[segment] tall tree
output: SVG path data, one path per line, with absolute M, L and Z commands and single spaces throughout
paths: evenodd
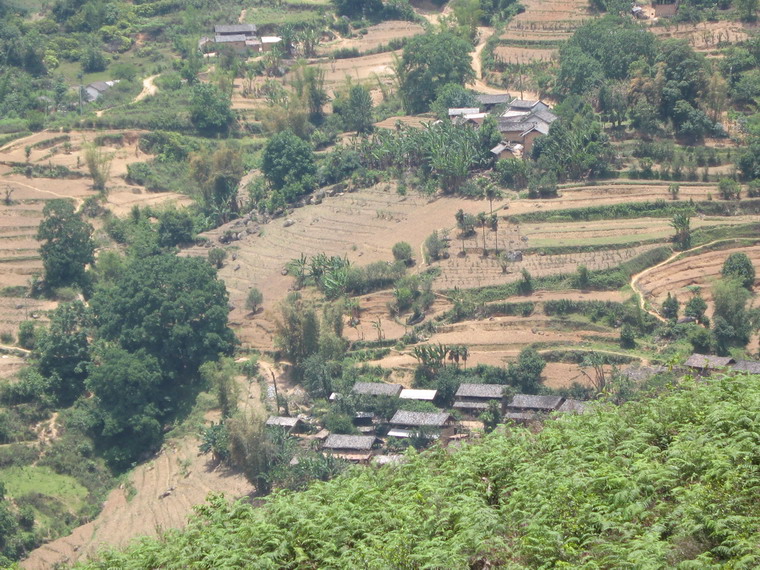
M 467 41 L 449 32 L 444 31 L 415 36 L 408 41 L 396 66 L 396 72 L 399 80 L 401 95 L 406 111 L 410 113 L 418 113 L 426 111 L 434 100 L 439 88 L 450 83 L 462 85 L 473 79 L 474 75 L 469 54 L 471 47 Z
M 45 241 L 40 248 L 46 283 L 50 288 L 76 284 L 85 285 L 85 266 L 94 261 L 94 244 L 92 237 L 93 227 L 82 219 L 81 215 L 75 212 L 74 203 L 70 200 L 55 199 L 47 202 L 43 210 L 43 218 L 38 228 L 37 239 Z
M 733 252 L 725 261 L 722 268 L 722 276 L 726 279 L 737 279 L 745 289 L 752 289 L 755 279 L 755 269 L 750 259 L 745 252 Z
M 166 380 L 165 389 L 173 393 L 175 384 L 192 384 L 202 363 L 219 359 L 219 354 L 230 354 L 236 342 L 234 334 L 227 324 L 228 298 L 224 283 L 217 278 L 215 270 L 203 259 L 162 254 L 140 259 L 133 259 L 125 271 L 112 285 L 98 290 L 91 300 L 91 304 L 100 336 L 105 340 L 115 342 L 132 353 L 141 349 L 158 359 Z

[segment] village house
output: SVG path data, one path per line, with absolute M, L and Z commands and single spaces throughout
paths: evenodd
M 403 386 L 395 384 L 390 384 L 378 382 L 357 382 L 353 387 L 352 392 L 357 395 L 378 396 L 383 396 L 398 397 L 403 389 Z
M 107 81 L 98 81 L 91 83 L 84 88 L 87 103 L 88 102 L 92 102 L 96 100 L 104 93 L 116 84 L 119 83 L 119 80 L 111 80 Z
M 498 403 L 501 411 L 503 408 L 503 396 L 505 386 L 494 384 L 465 383 L 460 385 L 456 393 L 453 408 L 470 414 L 477 415 L 488 409 L 490 402 L 494 401 Z
M 375 420 L 375 414 L 372 412 L 356 412 L 352 420 L 353 425 L 357 428 L 359 432 L 366 435 L 374 433 L 376 429 Z
M 699 375 L 704 376 L 708 375 L 712 372 L 725 370 L 736 361 L 731 357 L 723 357 L 694 353 L 684 362 L 684 366 L 695 372 Z
M 559 407 L 557 410 L 558 412 L 574 414 L 582 414 L 587 410 L 588 404 L 584 401 L 567 398 Z
M 305 429 L 306 425 L 299 417 L 270 416 L 264 424 L 271 427 L 280 428 L 287 433 L 290 434 L 302 433 Z
M 496 160 L 514 158 L 522 158 L 523 152 L 523 145 L 517 143 L 501 142 L 489 151 L 494 155 Z
M 354 435 L 330 434 L 326 439 L 322 447 L 322 451 L 335 457 L 356 463 L 367 464 L 371 459 L 373 450 L 377 447 L 381 440 L 374 436 L 370 435 Z
M 431 439 L 436 439 L 440 438 L 447 439 L 453 432 L 454 423 L 450 414 L 446 412 L 415 412 L 404 410 L 398 410 L 390 421 L 391 428 L 387 436 L 404 438 L 416 436 L 422 436 Z
M 680 2 L 671 0 L 653 0 L 652 5 L 654 12 L 655 18 L 672 18 L 677 14 Z
M 505 418 L 518 422 L 525 422 L 537 419 L 542 415 L 558 410 L 565 399 L 560 396 L 548 396 L 519 394 L 514 396 L 506 408 Z
M 475 96 L 480 108 L 487 112 L 491 111 L 495 108 L 502 105 L 507 105 L 513 98 L 508 94 L 482 94 Z
M 752 374 L 760 374 L 760 362 L 743 360 L 738 360 L 732 367 L 733 371 Z
M 421 401 L 426 401 L 433 402 L 437 396 L 437 390 L 413 389 L 404 389 L 400 392 L 399 397 L 400 399 Z

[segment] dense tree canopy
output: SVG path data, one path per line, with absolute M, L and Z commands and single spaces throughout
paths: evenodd
M 38 227 L 37 239 L 43 241 L 40 251 L 45 271 L 45 280 L 49 288 L 84 283 L 86 265 L 94 261 L 94 244 L 91 237 L 93 230 L 91 225 L 81 219 L 81 215 L 75 212 L 74 203 L 70 200 L 55 200 L 46 203 L 43 212 L 43 219 Z
M 727 279 L 737 279 L 743 287 L 750 289 L 753 287 L 755 279 L 755 269 L 750 259 L 745 252 L 735 252 L 728 256 L 725 261 L 722 268 L 722 276 Z
M 288 185 L 302 185 L 306 178 L 313 176 L 316 171 L 314 155 L 310 144 L 289 131 L 283 131 L 271 137 L 265 147 L 262 162 L 262 171 L 269 182 L 276 189 L 281 189 Z
M 193 87 L 191 106 L 191 120 L 198 130 L 207 134 L 223 133 L 227 130 L 233 119 L 229 97 L 215 86 L 207 83 L 201 83 Z
M 448 84 L 465 84 L 474 77 L 469 54 L 471 47 L 466 40 L 449 32 L 437 32 L 415 36 L 408 41 L 403 51 L 402 57 L 397 67 L 397 73 L 400 83 L 401 96 L 406 110 L 411 113 L 419 113 L 427 110 L 435 99 L 439 89 Z
M 234 333 L 227 327 L 228 299 L 224 283 L 217 279 L 215 271 L 205 260 L 163 254 L 142 259 L 135 259 L 113 284 L 97 291 L 91 302 L 100 336 L 105 340 L 115 342 L 130 352 L 143 350 L 157 359 L 165 376 L 177 382 L 185 383 L 194 378 L 200 365 L 206 361 L 218 359 L 219 355 L 230 353 L 235 343 Z

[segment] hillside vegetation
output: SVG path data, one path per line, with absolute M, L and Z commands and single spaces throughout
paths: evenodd
M 520 428 L 508 428 L 455 451 L 440 449 L 409 457 L 403 465 L 373 469 L 355 469 L 330 482 L 316 484 L 304 493 L 278 493 L 259 508 L 213 496 L 184 531 L 167 532 L 160 540 L 146 540 L 121 553 L 111 552 L 83 568 L 466 568 L 505 567 L 702 568 L 715 567 L 752 568 L 760 565 L 760 520 L 756 502 L 760 477 L 757 448 L 760 435 L 760 385 L 756 376 L 742 376 L 695 383 L 687 379 L 660 396 L 616 407 L 599 403 L 592 412 L 547 423 L 539 434 Z

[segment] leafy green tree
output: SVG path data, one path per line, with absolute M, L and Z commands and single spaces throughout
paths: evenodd
M 678 320 L 679 304 L 676 296 L 668 293 L 666 298 L 663 302 L 661 312 L 664 317 L 670 320 Z
M 487 409 L 479 416 L 479 420 L 484 423 L 484 429 L 485 433 L 491 433 L 502 420 L 501 410 L 501 406 L 499 402 L 494 400 L 490 400 Z
M 516 362 L 510 364 L 507 370 L 507 378 L 509 384 L 518 388 L 524 393 L 533 394 L 537 393 L 541 385 L 542 380 L 541 375 L 546 365 L 544 358 L 533 348 L 526 348 L 521 351 Z
M 190 116 L 192 122 L 201 133 L 212 135 L 218 133 L 223 133 L 227 131 L 234 118 L 231 108 L 230 98 L 213 84 L 201 83 L 192 87 L 192 92 Z
M 707 324 L 707 318 L 705 313 L 707 309 L 707 302 L 698 294 L 692 297 L 685 305 L 684 314 L 687 317 L 691 317 L 701 324 Z
M 174 208 L 170 208 L 163 211 L 159 214 L 159 221 L 157 230 L 158 234 L 158 242 L 161 247 L 169 248 L 193 243 L 195 235 L 195 225 L 192 215 L 186 210 L 181 210 Z
M 751 290 L 754 284 L 756 273 L 752 262 L 745 252 L 734 252 L 726 258 L 722 268 L 722 275 L 724 279 L 736 279 L 745 288 Z
M 722 355 L 727 354 L 731 346 L 744 347 L 749 340 L 752 327 L 749 313 L 746 306 L 751 294 L 743 287 L 741 281 L 729 279 L 721 279 L 713 288 L 714 309 L 712 323 L 717 352 Z
M 35 352 L 37 356 L 37 366 L 41 375 L 48 379 L 48 390 L 60 405 L 67 406 L 82 394 L 87 373 L 87 367 L 91 359 L 87 330 L 88 318 L 86 307 L 79 301 L 66 304 L 61 304 L 52 315 L 49 330 L 42 335 Z
M 143 454 L 158 449 L 162 440 L 161 422 L 161 395 L 162 373 L 157 359 L 143 350 L 131 353 L 115 345 L 102 345 L 96 352 L 86 382 L 87 388 L 95 397 L 96 436 L 104 450 L 104 455 L 110 464 L 118 469 L 127 468 Z
M 678 212 L 673 215 L 670 223 L 671 227 L 675 228 L 676 233 L 673 239 L 679 249 L 684 250 L 691 248 L 691 232 L 690 228 L 691 212 Z
M 441 259 L 447 254 L 448 244 L 439 234 L 437 230 L 436 230 L 426 239 L 424 245 L 426 261 L 435 261 Z
M 452 108 L 476 108 L 479 106 L 475 94 L 470 90 L 458 83 L 450 83 L 442 86 L 437 90 L 435 99 L 430 108 L 440 120 L 449 120 L 448 110 Z
M 18 340 L 18 344 L 23 348 L 30 350 L 35 348 L 37 337 L 36 327 L 34 321 L 24 321 L 19 324 Z
M 53 288 L 75 284 L 84 285 L 86 277 L 85 272 L 86 265 L 94 261 L 94 244 L 92 238 L 93 228 L 76 213 L 72 201 L 55 199 L 46 203 L 43 212 L 43 218 L 38 228 L 37 239 L 45 242 L 39 247 L 45 272 L 45 281 L 48 287 Z
M 368 89 L 361 85 L 355 85 L 350 88 L 348 98 L 343 103 L 340 108 L 340 112 L 346 129 L 360 133 L 367 133 L 373 131 L 373 105 L 370 93 Z
M 284 131 L 276 134 L 269 139 L 264 149 L 262 161 L 262 172 L 273 188 L 280 189 L 290 184 L 306 184 L 308 178 L 312 177 L 316 171 L 314 154 L 310 144 L 288 131 Z
M 227 256 L 226 250 L 219 248 L 212 248 L 208 253 L 207 257 L 210 264 L 217 269 L 221 269 Z
M 223 358 L 216 362 L 210 361 L 203 364 L 200 368 L 200 374 L 205 383 L 213 389 L 222 412 L 222 417 L 225 418 L 231 417 L 238 410 L 239 388 L 236 380 L 237 368 L 234 361 L 230 358 Z
M 313 309 L 305 305 L 300 296 L 292 295 L 281 305 L 281 318 L 277 320 L 276 344 L 283 350 L 285 357 L 296 366 L 300 366 L 307 357 L 318 352 L 319 348 L 319 321 Z
M 467 41 L 449 32 L 444 31 L 415 36 L 408 41 L 404 48 L 402 56 L 395 69 L 399 80 L 401 97 L 407 113 L 419 113 L 428 110 L 440 88 L 448 84 L 464 85 L 474 77 L 469 54 L 471 47 Z
M 339 16 L 358 17 L 371 17 L 382 10 L 383 5 L 381 0 L 331 0 L 332 4 L 334 5 Z
M 254 287 L 249 292 L 247 296 L 245 305 L 248 310 L 255 313 L 262 304 L 263 302 L 263 293 L 258 289 Z
M 239 207 L 237 200 L 238 186 L 245 172 L 241 150 L 237 144 L 227 143 L 219 146 L 213 154 L 199 153 L 192 156 L 190 162 L 190 173 L 201 189 L 201 200 L 204 211 L 215 217 L 220 224 L 229 221 L 232 215 L 238 211 Z
M 203 362 L 217 360 L 220 354 L 230 354 L 236 342 L 234 334 L 227 324 L 228 309 L 228 296 L 223 282 L 217 279 L 216 271 L 203 259 L 161 254 L 142 259 L 132 259 L 123 274 L 112 284 L 98 290 L 90 302 L 101 339 L 117 343 L 132 353 L 142 349 L 157 358 L 166 379 L 165 390 L 173 394 L 177 386 L 191 384 L 197 377 L 198 369 Z
M 632 326 L 628 323 L 624 323 L 621 329 L 620 336 L 620 344 L 621 348 L 630 349 L 635 348 L 636 344 L 635 336 L 635 332 Z

